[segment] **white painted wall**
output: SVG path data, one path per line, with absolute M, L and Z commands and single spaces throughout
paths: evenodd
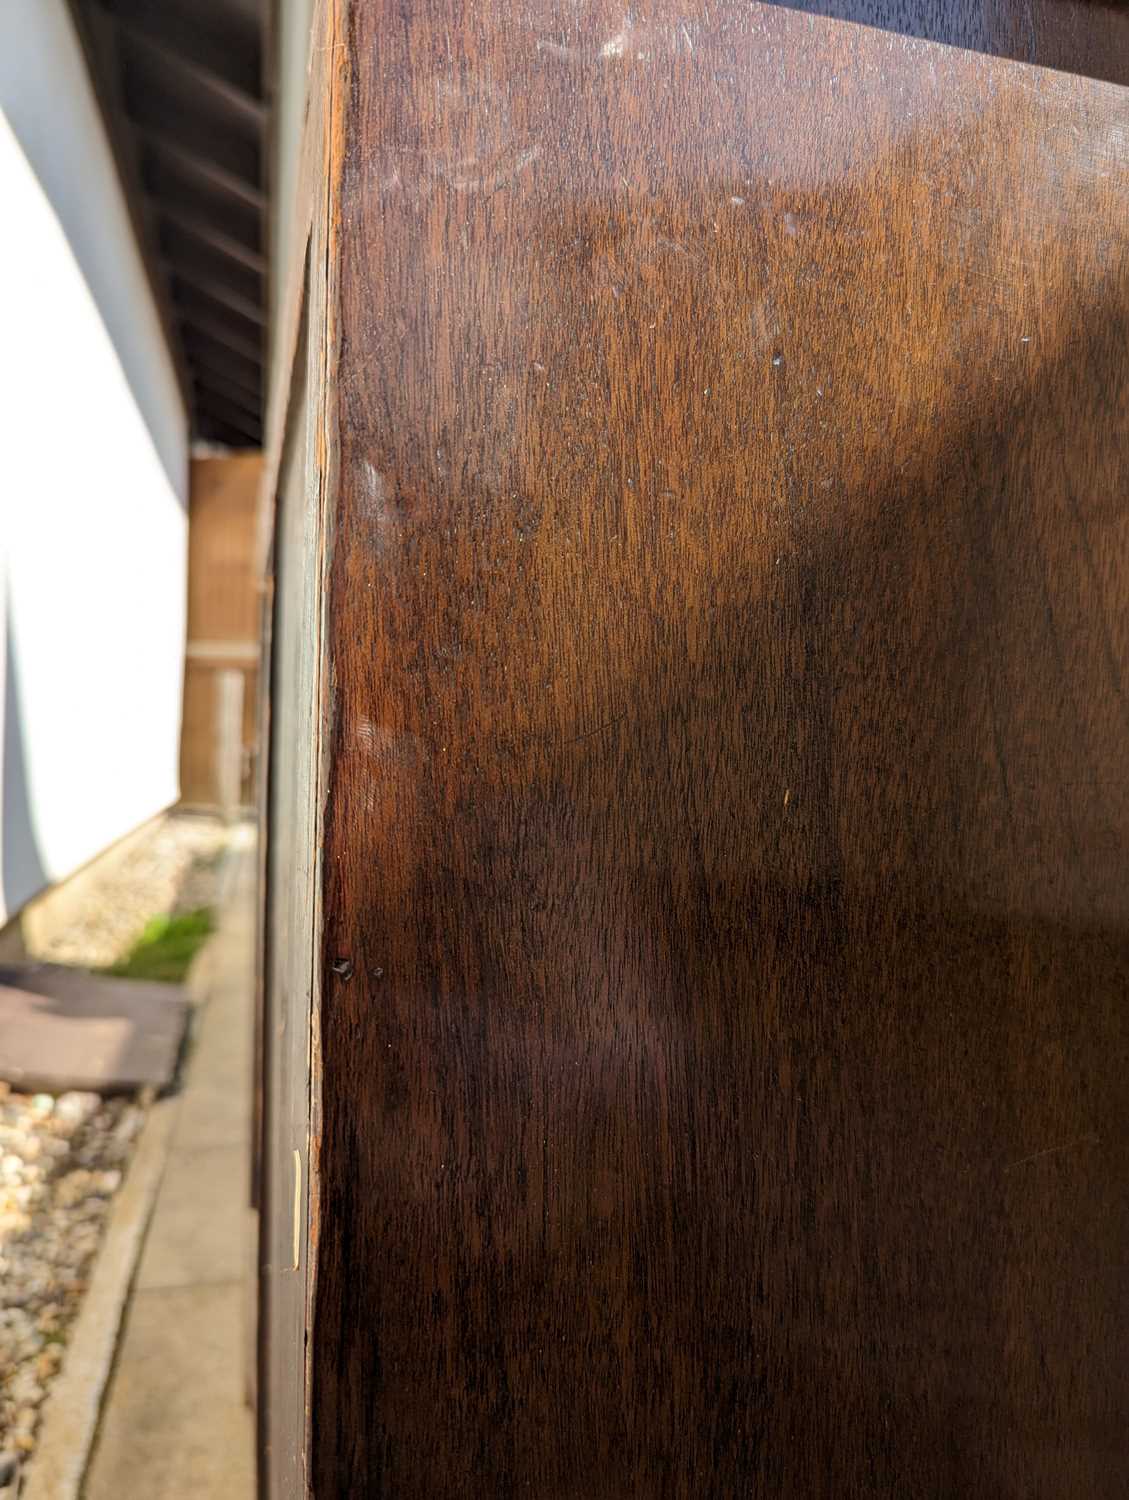
M 68 874 L 176 798 L 186 590 L 187 421 L 78 42 L 64 0 L 5 0 L 0 6 L 0 196 L 5 222 L 0 241 L 0 676 L 2 680 L 3 786 L 0 804 L 0 921 L 37 891 Z

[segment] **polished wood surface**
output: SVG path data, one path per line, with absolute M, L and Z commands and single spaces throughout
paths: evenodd
M 322 41 L 338 70 L 322 236 L 326 326 L 311 348 L 330 558 L 325 605 L 325 750 L 313 1172 L 312 1493 L 329 1497 L 1122 1497 L 1129 1486 L 1125 1247 L 1129 1243 L 1126 688 L 1126 94 L 1116 87 L 765 5 L 662 0 L 633 16 L 602 0 L 505 6 L 333 4 Z

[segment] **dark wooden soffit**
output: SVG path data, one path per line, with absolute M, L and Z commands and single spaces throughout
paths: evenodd
M 832 19 L 850 21 L 913 37 L 1120 84 L 1129 84 L 1129 4 L 1107 0 L 764 0 L 768 3 Z
M 265 159 L 268 139 L 265 36 L 271 0 L 71 0 L 180 377 L 196 438 L 245 446 L 261 445 L 263 408 L 261 373 L 266 320 L 268 232 Z

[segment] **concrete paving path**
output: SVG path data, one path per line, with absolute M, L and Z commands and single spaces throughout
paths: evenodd
M 84 1492 L 85 1500 L 254 1500 L 253 1416 L 246 1400 L 250 1352 L 251 1280 L 254 1258 L 249 1200 L 255 851 L 246 844 L 232 867 L 218 934 L 207 951 L 209 997 L 188 1066 L 169 1156 L 125 1318 L 125 1327 Z

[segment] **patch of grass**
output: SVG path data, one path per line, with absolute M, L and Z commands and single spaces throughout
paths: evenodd
M 213 917 L 210 908 L 202 908 L 176 917 L 165 915 L 156 916 L 149 921 L 128 954 L 105 971 L 109 974 L 126 978 L 158 982 L 177 983 L 182 981 L 195 955 L 213 929 Z

